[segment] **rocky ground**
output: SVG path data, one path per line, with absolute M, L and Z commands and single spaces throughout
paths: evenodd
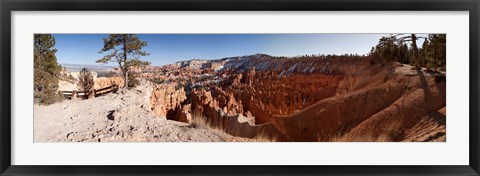
M 224 133 L 222 131 L 203 126 L 197 126 L 193 127 L 186 123 L 169 120 L 163 117 L 155 116 L 150 109 L 150 96 L 152 91 L 151 84 L 144 81 L 142 85 L 133 89 L 110 94 L 92 99 L 84 100 L 68 100 L 48 106 L 34 105 L 34 142 L 41 142 L 120 142 L 184 142 L 195 141 L 210 142 L 233 141 L 254 141 L 251 139 L 241 138 L 232 136 Z

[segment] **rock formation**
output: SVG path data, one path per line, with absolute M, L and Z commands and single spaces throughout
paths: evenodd
M 371 65 L 366 59 L 337 58 L 333 59 L 301 58 L 286 59 L 280 58 L 273 59 L 262 54 L 249 57 L 238 57 L 222 59 L 222 70 L 213 70 L 211 62 L 204 63 L 210 65 L 199 67 L 198 63 L 193 67 L 188 66 L 171 68 L 162 67 L 167 82 L 157 86 L 153 91 L 151 99 L 152 109 L 157 115 L 188 123 L 198 116 L 205 117 L 209 124 L 235 136 L 254 138 L 260 136 L 267 136 L 279 141 L 445 141 L 445 112 L 446 100 L 445 81 L 437 80 L 435 74 L 419 70 L 412 70 L 411 66 L 398 64 L 383 65 Z
M 181 88 L 175 89 L 175 87 L 170 85 L 156 85 L 153 89 L 153 90 L 150 103 L 151 103 L 151 110 L 156 114 L 160 116 L 167 116 L 167 114 L 172 113 L 177 109 L 181 108 L 181 103 L 186 100 L 186 93 L 183 88 Z
M 96 79 L 95 78 L 95 82 L 94 89 L 99 89 L 113 85 L 118 85 L 119 87 L 123 87 L 124 85 L 124 80 L 120 77 L 100 77 Z

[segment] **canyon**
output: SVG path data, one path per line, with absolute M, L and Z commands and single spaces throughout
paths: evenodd
M 446 141 L 446 82 L 444 73 L 424 69 L 415 69 L 411 66 L 395 63 L 384 65 L 373 65 L 366 59 L 346 56 L 342 57 L 319 58 L 313 57 L 281 58 L 261 54 L 247 56 L 226 58 L 217 60 L 203 61 L 193 60 L 165 66 L 147 68 L 145 74 L 141 74 L 144 78 L 162 80 L 153 90 L 151 100 L 152 111 L 157 115 L 172 120 L 189 123 L 199 117 L 214 128 L 220 129 L 231 135 L 248 138 L 265 137 L 273 141 L 335 141 L 340 142 L 357 141 L 361 142 L 378 141 Z
M 67 100 L 61 103 L 48 106 L 35 106 L 35 141 L 43 142 L 56 141 L 228 141 L 329 142 L 446 142 L 446 73 L 424 69 L 415 69 L 410 65 L 394 62 L 383 65 L 372 64 L 366 56 L 322 56 L 276 57 L 263 54 L 256 54 L 211 60 L 190 60 L 162 66 L 149 66 L 132 70 L 139 77 L 141 84 L 136 87 L 92 99 L 82 100 Z M 101 77 L 96 79 L 95 87 L 104 87 L 112 84 L 123 85 L 123 80 L 119 77 Z M 59 113 L 51 117 L 45 112 L 54 111 L 58 112 L 68 110 L 68 113 Z M 55 130 L 48 130 L 46 124 L 53 125 Z

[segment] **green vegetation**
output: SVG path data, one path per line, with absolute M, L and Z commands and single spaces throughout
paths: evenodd
M 431 69 L 445 71 L 446 69 L 446 34 L 429 34 L 428 37 L 418 37 L 414 34 L 405 35 L 399 34 L 397 35 L 392 35 L 381 38 L 376 46 L 372 48 L 369 54 L 372 64 L 385 64 L 393 62 L 398 62 L 404 64 L 408 64 L 415 65 L 416 68 L 425 67 Z M 424 38 L 424 42 L 421 48 L 417 48 L 417 40 L 420 40 Z M 406 45 L 410 43 L 410 46 Z
M 140 81 L 136 78 L 136 73 L 132 72 L 131 74 L 128 74 L 128 86 L 130 87 L 134 87 L 138 85 L 140 85 Z
M 82 68 L 79 74 L 78 79 L 78 85 L 77 83 L 78 88 L 82 91 L 84 91 L 88 92 L 93 89 L 94 83 L 93 76 L 91 72 L 86 68 Z
M 52 35 L 48 34 L 35 34 L 34 37 L 34 103 L 37 104 L 47 105 L 52 104 L 63 99 L 63 97 L 58 91 L 59 86 L 58 83 L 60 75 L 61 67 L 62 66 L 57 63 L 57 59 L 55 54 L 57 50 L 54 47 L 55 43 L 55 39 Z
M 437 68 L 441 70 L 446 70 L 446 35 L 444 34 L 429 34 L 427 42 L 429 43 L 426 45 L 424 44 L 423 50 L 419 51 L 425 55 L 424 57 L 427 59 L 426 62 L 427 67 L 437 69 Z
M 148 46 L 146 42 L 140 40 L 136 35 L 132 34 L 110 34 L 108 37 L 103 39 L 104 43 L 104 46 L 99 53 L 108 53 L 103 57 L 95 62 L 100 63 L 117 62 L 122 73 L 123 78 L 125 82 L 125 88 L 131 85 L 136 85 L 134 84 L 129 84 L 129 75 L 130 69 L 137 67 L 142 67 L 150 65 L 150 62 L 146 61 L 141 61 L 139 58 L 142 56 L 146 56 L 150 54 L 141 50 L 143 47 Z

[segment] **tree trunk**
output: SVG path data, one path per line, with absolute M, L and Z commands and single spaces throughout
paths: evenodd
M 413 49 L 414 58 L 415 62 L 415 66 L 417 69 L 421 68 L 420 59 L 418 52 L 418 48 L 416 43 L 417 37 L 416 38 L 415 34 L 411 34 L 412 45 Z
M 125 81 L 125 88 L 128 87 L 128 70 L 126 70 L 125 73 L 125 79 L 124 77 Z
M 434 46 L 434 69 L 436 73 L 437 70 L 437 45 L 436 40 L 437 39 L 433 38 L 434 42 L 433 40 Z
M 94 89 L 90 89 L 87 93 L 89 93 L 87 95 L 87 99 L 91 99 L 95 97 L 95 90 Z
M 123 43 L 123 47 L 124 53 L 123 51 L 124 57 L 124 68 L 125 66 L 124 71 L 125 69 L 124 73 L 125 79 L 124 89 L 127 89 L 128 87 L 128 71 L 127 56 L 127 52 L 126 43 L 127 37 L 128 36 L 124 35 Z
M 74 89 L 72 92 L 72 95 L 71 100 L 75 100 L 77 97 L 77 93 Z

